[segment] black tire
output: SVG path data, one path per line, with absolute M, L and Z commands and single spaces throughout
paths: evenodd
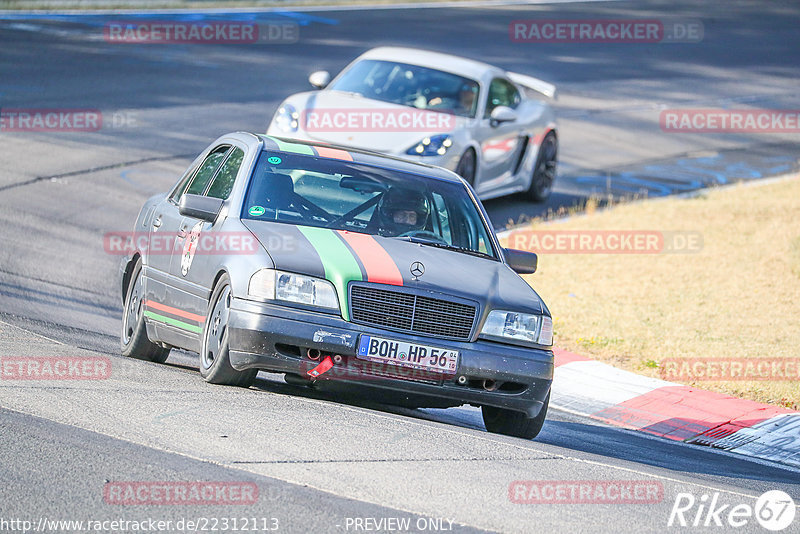
M 231 295 L 229 275 L 225 274 L 220 277 L 211 295 L 205 324 L 203 329 L 200 358 L 200 374 L 208 383 L 249 388 L 257 375 L 258 369 L 250 369 L 243 371 L 237 371 L 231 366 L 229 358 L 228 329 Z
M 558 142 L 554 132 L 549 132 L 542 141 L 537 157 L 530 186 L 527 192 L 529 199 L 535 202 L 543 202 L 548 199 L 552 191 L 553 185 L 556 175 L 558 148 Z
M 141 275 L 142 268 L 141 259 L 137 259 L 132 271 L 126 292 L 123 311 L 121 338 L 121 352 L 122 356 L 159 363 L 165 363 L 171 349 L 162 347 L 154 343 L 148 338 L 144 319 L 143 290 Z
M 476 156 L 473 149 L 469 148 L 462 156 L 456 168 L 456 173 L 467 181 L 469 184 L 474 186 L 476 171 Z
M 529 418 L 525 413 L 511 410 L 487 406 L 482 406 L 482 414 L 485 426 L 488 432 L 528 439 L 534 439 L 540 432 L 544 424 L 549 404 L 549 398 L 550 394 L 548 393 L 541 410 L 537 416 L 533 418 Z

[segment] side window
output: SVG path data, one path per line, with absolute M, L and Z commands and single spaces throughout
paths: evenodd
M 488 92 L 488 99 L 485 113 L 485 117 L 489 117 L 494 108 L 498 106 L 505 106 L 514 109 L 519 105 L 520 100 L 520 96 L 516 87 L 506 80 L 499 78 L 495 78 L 490 84 Z
M 200 195 L 204 194 L 206 188 L 213 177 L 216 170 L 224 158 L 225 155 L 230 147 L 227 144 L 214 149 L 205 159 L 199 167 L 197 172 L 191 182 L 185 193 L 190 194 Z
M 235 146 L 218 172 L 212 183 L 207 196 L 222 199 L 227 199 L 231 192 L 237 175 L 245 154 L 243 150 Z
M 179 200 L 189 181 L 199 166 L 195 165 L 189 168 L 184 174 L 181 179 L 178 186 L 174 188 L 174 189 L 170 196 L 169 195 L 169 200 L 177 204 Z

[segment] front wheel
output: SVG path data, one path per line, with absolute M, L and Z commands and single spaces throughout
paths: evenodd
M 489 432 L 527 439 L 534 439 L 540 432 L 544 423 L 549 404 L 549 397 L 549 392 L 538 415 L 533 418 L 529 418 L 525 413 L 511 410 L 487 406 L 482 406 L 482 414 L 485 426 Z
M 556 175 L 557 158 L 558 148 L 558 142 L 554 133 L 550 131 L 545 137 L 539 149 L 530 186 L 527 192 L 528 197 L 535 202 L 542 202 L 548 199 L 552 191 L 553 185 Z
M 126 292 L 123 313 L 121 339 L 121 352 L 123 356 L 159 363 L 164 363 L 169 355 L 170 350 L 151 342 L 147 335 L 146 326 L 144 320 L 144 293 L 142 277 L 142 262 L 139 258 L 133 268 Z
M 212 294 L 203 331 L 200 358 L 200 374 L 209 383 L 242 387 L 247 388 L 252 384 L 258 371 L 257 369 L 238 371 L 231 366 L 229 358 L 229 323 L 231 300 L 231 289 L 229 276 L 225 274 L 219 280 Z

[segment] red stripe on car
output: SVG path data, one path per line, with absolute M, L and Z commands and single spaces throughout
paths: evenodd
M 357 255 L 366 271 L 368 282 L 403 286 L 403 278 L 395 262 L 382 246 L 371 235 L 344 231 L 337 231 Z
M 205 323 L 205 317 L 178 309 L 167 306 L 151 300 L 144 301 L 145 307 L 169 313 L 173 315 L 201 323 Z
M 349 161 L 354 161 L 350 153 L 346 151 L 337 149 L 317 146 L 315 146 L 316 151 L 320 157 L 332 158 Z

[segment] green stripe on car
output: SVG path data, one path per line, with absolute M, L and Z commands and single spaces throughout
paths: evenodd
M 184 322 L 146 310 L 144 313 L 145 316 L 156 321 L 162 322 L 182 329 L 196 333 L 202 333 L 202 327 Z
M 315 249 L 322 262 L 325 273 L 325 278 L 334 284 L 340 300 L 340 306 L 343 318 L 349 321 L 349 313 L 347 287 L 350 281 L 363 281 L 363 275 L 359 264 L 350 250 L 333 230 L 314 227 L 297 227 Z
M 279 150 L 286 152 L 309 155 L 313 156 L 316 155 L 313 150 L 310 146 L 304 144 L 292 143 L 280 140 L 274 137 L 270 137 L 278 146 Z

